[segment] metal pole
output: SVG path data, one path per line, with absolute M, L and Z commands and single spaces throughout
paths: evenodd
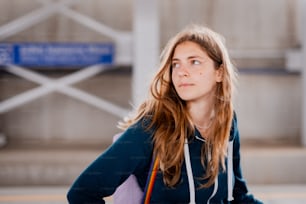
M 153 74 L 156 70 L 158 63 L 160 49 L 159 48 L 159 22 L 158 1 L 153 0 L 134 0 L 134 7 L 133 15 L 134 13 L 133 26 L 133 68 L 132 85 L 133 105 L 139 105 L 146 95 L 149 87 L 149 83 L 151 79 Z

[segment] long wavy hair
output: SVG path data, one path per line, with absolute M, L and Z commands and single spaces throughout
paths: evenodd
M 154 155 L 158 157 L 160 162 L 160 168 L 163 174 L 163 178 L 164 182 L 167 186 L 172 187 L 179 183 L 181 174 L 181 167 L 184 160 L 184 146 L 185 138 L 192 137 L 195 130 L 186 106 L 186 102 L 179 97 L 172 82 L 171 75 L 172 70 L 171 64 L 174 51 L 177 45 L 186 41 L 191 41 L 197 43 L 208 55 L 215 62 L 215 69 L 223 69 L 223 77 L 221 82 L 216 83 L 216 88 L 213 110 L 215 116 L 211 125 L 208 131 L 209 135 L 202 147 L 201 161 L 203 166 L 203 170 L 206 169 L 202 179 L 205 180 L 201 187 L 208 187 L 212 185 L 220 170 L 225 170 L 225 164 L 226 150 L 229 138 L 233 115 L 233 110 L 232 99 L 234 83 L 236 76 L 235 68 L 231 62 L 228 52 L 225 46 L 223 37 L 211 30 L 205 27 L 197 25 L 191 25 L 186 28 L 173 37 L 168 43 L 161 54 L 159 70 L 155 76 L 150 86 L 150 93 L 148 98 L 140 105 L 135 114 L 119 124 L 119 127 L 124 129 L 144 118 L 149 118 L 150 123 L 146 128 L 154 128 L 153 140 L 154 144 Z

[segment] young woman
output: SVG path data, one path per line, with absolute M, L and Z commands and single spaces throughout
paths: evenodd
M 143 191 L 147 183 L 147 178 L 151 175 L 150 164 L 158 158 L 158 170 L 150 197 L 150 203 L 204 203 L 219 204 L 226 203 L 257 204 L 261 203 L 248 193 L 246 184 L 242 176 L 240 162 L 240 142 L 236 116 L 233 109 L 232 94 L 236 74 L 221 36 L 206 27 L 194 25 L 186 28 L 171 39 L 162 53 L 160 68 L 151 84 L 150 95 L 139 107 L 134 115 L 119 125 L 124 131 L 119 139 L 97 158 L 76 180 L 69 191 L 67 196 L 70 203 L 104 203 L 103 198 L 112 195 L 118 186 L 124 182 L 131 174 L 135 176 L 140 187 Z

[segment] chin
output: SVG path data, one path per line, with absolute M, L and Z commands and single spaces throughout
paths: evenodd
M 187 95 L 180 95 L 180 98 L 184 101 L 189 101 L 194 99 L 194 97 Z

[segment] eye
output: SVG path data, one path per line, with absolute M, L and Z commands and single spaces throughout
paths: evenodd
M 172 62 L 172 68 L 178 68 L 179 67 L 179 63 L 175 62 Z
M 199 65 L 200 63 L 200 61 L 198 60 L 192 60 L 192 64 L 195 65 Z

